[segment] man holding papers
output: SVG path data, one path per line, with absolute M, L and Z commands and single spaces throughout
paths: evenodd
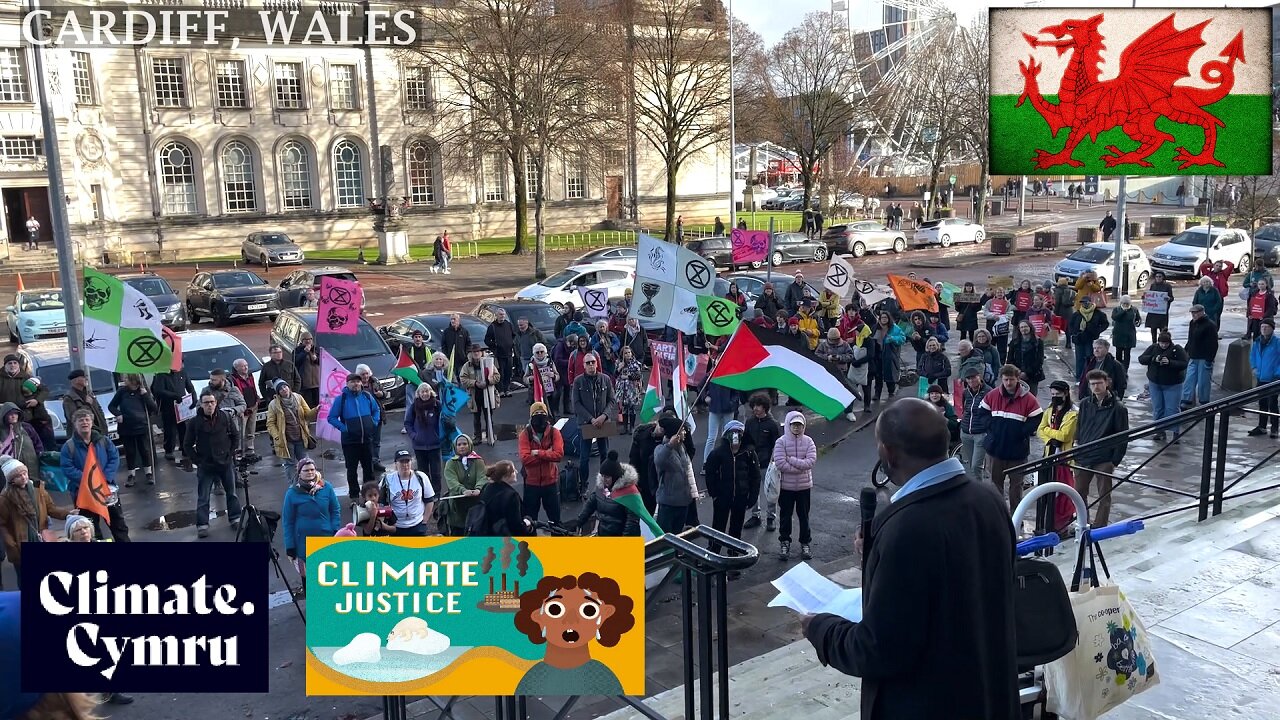
M 890 504 L 874 518 L 863 573 L 863 617 L 859 623 L 828 613 L 804 616 L 804 629 L 821 662 L 862 680 L 861 713 L 867 720 L 1014 720 L 1019 717 L 1013 601 L 1015 538 L 1007 507 L 990 486 L 968 478 L 960 461 L 949 457 L 950 437 L 945 418 L 925 401 L 906 397 L 887 407 L 876 426 L 879 455 L 897 489 Z

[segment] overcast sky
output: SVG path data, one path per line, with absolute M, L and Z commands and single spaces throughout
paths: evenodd
M 790 0 L 786 3 L 775 0 L 732 0 L 733 13 L 755 29 L 762 37 L 767 47 L 774 44 L 790 29 L 799 24 L 804 15 L 811 12 L 831 12 L 832 0 Z M 991 2 L 987 0 L 949 0 L 948 4 L 965 20 L 990 6 L 1021 6 L 1033 4 L 1014 0 Z M 1050 2 L 1034 3 L 1053 7 L 1128 7 L 1132 5 L 1131 0 L 1054 0 Z M 1218 4 L 1207 0 L 1137 0 L 1138 7 L 1204 7 Z M 856 26 L 860 17 L 867 17 L 871 26 L 881 4 L 875 0 L 849 0 Z M 1231 7 L 1266 7 L 1274 4 L 1276 0 L 1230 0 Z M 723 0 L 727 6 L 730 0 Z

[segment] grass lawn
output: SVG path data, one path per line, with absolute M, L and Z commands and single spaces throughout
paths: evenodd
M 608 245 L 634 244 L 634 234 L 630 233 L 607 231 L 596 231 L 566 234 L 551 234 L 547 236 L 547 250 L 572 249 L 586 249 Z M 475 243 L 454 241 L 454 259 L 469 257 L 473 249 L 479 256 L 509 254 L 514 246 L 514 236 L 483 238 Z M 355 263 L 360 251 L 359 247 L 306 250 L 306 258 L 308 262 L 320 261 L 324 262 Z M 433 244 L 412 244 L 409 249 L 411 258 L 416 261 L 432 259 L 433 255 Z M 241 259 L 238 254 L 197 258 L 191 262 L 227 262 Z M 365 261 L 373 262 L 378 256 L 377 247 L 366 248 Z M 528 247 L 532 249 L 534 237 L 528 236 Z

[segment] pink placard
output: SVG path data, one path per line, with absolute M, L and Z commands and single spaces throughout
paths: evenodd
M 362 290 L 358 282 L 343 280 L 330 276 L 322 276 L 320 286 L 320 297 L 317 316 L 317 333 L 326 333 L 346 335 L 353 335 L 357 333 L 362 303 Z
M 769 246 L 769 233 L 765 231 L 749 231 L 736 228 L 731 231 L 730 237 L 732 248 L 732 261 L 735 265 L 761 261 L 767 257 Z
M 320 400 L 316 426 L 316 436 L 334 442 L 341 442 L 341 434 L 338 429 L 328 423 L 329 412 L 334 400 L 345 390 L 348 370 L 344 367 L 325 350 L 321 348 L 321 363 Z

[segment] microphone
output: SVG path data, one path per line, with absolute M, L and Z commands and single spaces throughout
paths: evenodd
M 878 501 L 877 491 L 871 487 L 864 487 L 860 493 L 861 526 L 863 539 L 863 558 L 864 567 L 871 543 L 872 527 Z

